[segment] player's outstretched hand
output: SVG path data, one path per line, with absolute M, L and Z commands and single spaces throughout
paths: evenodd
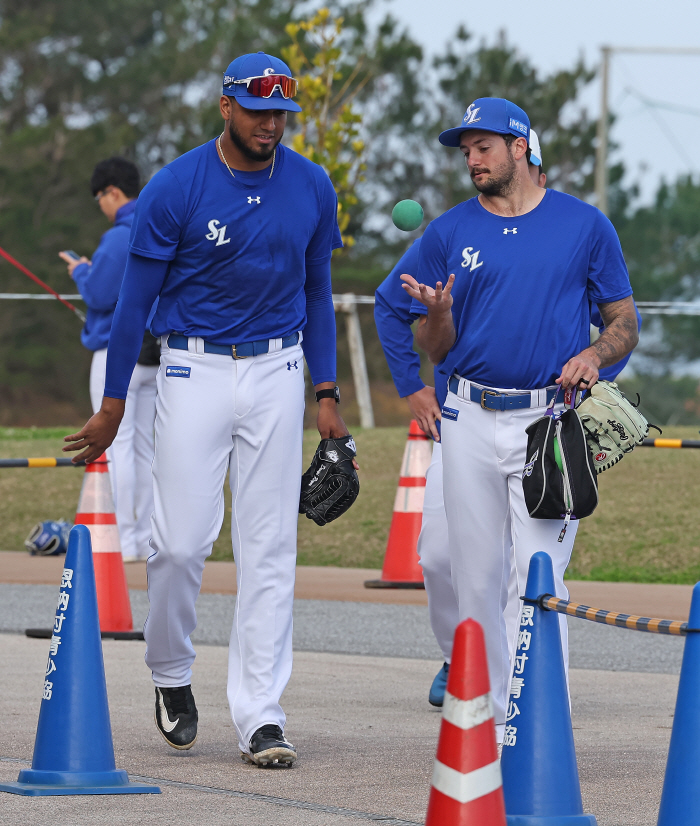
M 451 293 L 455 278 L 454 274 L 450 275 L 444 288 L 441 281 L 436 283 L 435 290 L 423 284 L 419 283 L 414 277 L 408 274 L 402 274 L 400 279 L 404 282 L 402 285 L 403 289 L 413 298 L 419 301 L 427 307 L 430 312 L 437 312 L 446 311 L 451 308 L 453 301 Z
M 556 383 L 561 385 L 565 389 L 576 386 L 581 390 L 587 390 L 595 384 L 599 377 L 600 359 L 590 347 L 570 359 L 564 366 L 560 377 L 556 379 Z
M 317 417 L 317 425 L 319 433 L 322 439 L 337 438 L 341 438 L 349 435 L 349 431 L 337 409 L 337 405 L 334 399 L 322 399 L 319 403 L 319 409 Z M 357 461 L 353 458 L 353 464 L 356 470 L 360 469 Z
M 84 451 L 72 459 L 73 464 L 83 461 L 88 463 L 97 460 L 112 443 L 116 436 L 124 411 L 124 400 L 115 399 L 104 397 L 101 409 L 89 419 L 85 426 L 77 433 L 66 436 L 63 441 L 72 443 L 63 448 L 63 452 Z
M 437 401 L 434 388 L 430 386 L 425 386 L 420 390 L 406 397 L 412 416 L 426 435 L 431 436 L 437 442 L 441 441 L 435 422 L 441 419 L 441 411 Z

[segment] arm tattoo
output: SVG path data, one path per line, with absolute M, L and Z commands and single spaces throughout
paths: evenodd
M 601 360 L 601 368 L 614 364 L 634 349 L 638 342 L 638 325 L 632 297 L 616 302 L 598 305 L 606 328 L 600 336 L 591 346 Z

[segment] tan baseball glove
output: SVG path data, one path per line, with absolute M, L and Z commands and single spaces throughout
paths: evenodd
M 618 462 L 647 436 L 650 425 L 634 404 L 629 401 L 619 389 L 616 383 L 599 380 L 590 390 L 577 408 L 586 434 L 587 445 L 592 456 L 596 473 L 600 473 Z

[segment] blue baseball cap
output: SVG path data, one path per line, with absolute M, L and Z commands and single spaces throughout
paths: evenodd
M 509 100 L 497 98 L 481 98 L 474 101 L 467 109 L 460 125 L 442 132 L 439 136 L 440 143 L 449 147 L 459 147 L 462 133 L 467 130 L 478 129 L 499 134 L 512 134 L 529 140 L 530 124 L 527 114 L 519 107 Z
M 275 89 L 270 97 L 265 98 L 250 94 L 245 84 L 233 82 L 255 77 L 262 77 L 266 75 L 285 75 L 292 78 L 291 69 L 280 59 L 262 52 L 257 52 L 243 55 L 238 57 L 228 66 L 223 78 L 222 94 L 230 97 L 234 97 L 239 104 L 248 110 L 259 110 L 280 109 L 292 112 L 301 112 L 301 107 L 291 99 L 284 98 L 279 88 Z

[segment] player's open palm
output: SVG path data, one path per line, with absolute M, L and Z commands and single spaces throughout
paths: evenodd
M 419 301 L 427 307 L 430 312 L 445 312 L 451 309 L 453 301 L 451 292 L 455 279 L 455 275 L 451 274 L 448 279 L 446 284 L 443 289 L 442 282 L 437 282 L 435 289 L 431 288 L 424 284 L 420 283 L 412 276 L 408 274 L 402 274 L 401 279 L 404 283 L 402 288 L 413 298 Z

